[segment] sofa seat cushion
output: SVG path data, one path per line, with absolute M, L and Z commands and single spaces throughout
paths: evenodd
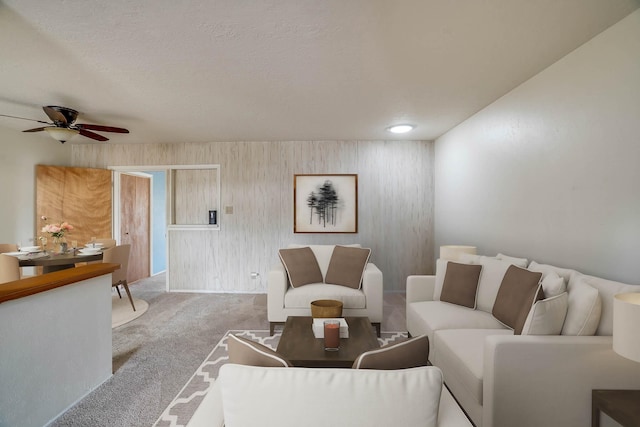
M 315 300 L 322 299 L 332 299 L 342 301 L 344 309 L 361 309 L 366 308 L 366 297 L 362 290 L 350 288 L 345 286 L 319 283 L 315 283 L 296 288 L 289 287 L 285 295 L 284 300 L 285 307 L 290 308 L 310 308 L 310 303 Z
M 453 394 L 456 395 L 456 388 L 461 387 L 465 390 L 466 394 L 473 396 L 479 405 L 483 405 L 483 378 L 484 344 L 486 337 L 492 335 L 513 335 L 513 331 L 509 329 L 452 329 L 450 330 L 437 330 L 434 335 L 432 363 L 442 370 L 444 381 L 450 388 Z
M 221 366 L 219 378 L 223 405 L 225 425 L 231 427 L 275 426 L 282 427 L 354 426 L 383 427 L 398 425 L 410 427 L 436 427 L 442 386 L 442 372 L 436 367 L 422 367 L 403 370 L 336 369 L 326 368 L 266 368 L 229 364 Z
M 419 319 L 423 329 L 416 331 L 412 331 L 412 334 L 426 334 L 429 338 L 430 343 L 433 343 L 434 337 L 434 331 L 445 329 L 493 329 L 506 330 L 507 328 L 498 321 L 489 313 L 482 311 L 472 309 L 458 305 L 440 301 L 421 301 L 408 304 L 407 311 L 407 317 L 411 317 L 414 319 Z

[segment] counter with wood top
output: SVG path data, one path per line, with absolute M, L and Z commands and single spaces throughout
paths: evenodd
M 36 426 L 46 425 L 109 378 L 112 374 L 111 307 L 111 273 L 118 268 L 119 264 L 92 264 L 32 277 L 0 285 L 0 411 L 2 422 L 7 425 Z

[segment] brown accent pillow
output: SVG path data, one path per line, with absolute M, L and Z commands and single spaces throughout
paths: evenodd
M 446 269 L 440 300 L 443 301 L 471 308 L 475 308 L 477 291 L 482 265 L 463 264 L 454 262 L 447 262 Z
M 371 253 L 371 249 L 353 247 L 335 246 L 330 260 L 325 279 L 325 283 L 340 285 L 356 289 L 360 288 L 363 275 Z
M 534 272 L 512 265 L 507 270 L 501 283 L 492 311 L 493 316 L 505 325 L 514 329 L 514 335 L 520 335 L 529 312 L 535 302 L 544 298 L 544 292 L 542 291 L 541 284 L 542 273 Z
M 288 367 L 292 366 L 289 361 L 268 347 L 245 338 L 229 334 L 227 338 L 229 361 L 231 363 L 245 365 L 265 367 Z
M 429 353 L 429 343 L 427 335 L 423 335 L 418 337 L 413 338 L 397 343 L 387 345 L 380 348 L 363 353 L 354 361 L 352 368 L 357 369 L 375 369 L 386 370 L 403 369 L 429 365 L 428 357 Z
M 303 285 L 323 282 L 323 277 L 315 256 L 310 247 L 301 247 L 303 248 L 283 249 L 279 249 L 279 256 L 287 272 L 291 286 L 295 288 Z

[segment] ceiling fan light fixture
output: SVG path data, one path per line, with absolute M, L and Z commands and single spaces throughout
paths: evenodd
M 52 138 L 57 140 L 62 143 L 68 141 L 80 132 L 77 130 L 60 127 L 48 127 L 44 129 Z
M 397 125 L 394 125 L 387 128 L 386 130 L 392 133 L 400 134 L 409 132 L 416 128 L 416 126 L 411 124 L 401 124 Z

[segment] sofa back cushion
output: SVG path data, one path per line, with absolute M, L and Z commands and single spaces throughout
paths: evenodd
M 482 256 L 479 262 L 482 266 L 482 271 L 478 286 L 478 291 L 476 304 L 476 308 L 485 312 L 492 313 L 493 307 L 504 276 L 511 263 L 507 261 L 498 260 L 493 258 Z
M 566 268 L 558 267 L 552 265 L 546 264 L 540 264 L 535 261 L 531 261 L 528 267 L 527 266 L 528 270 L 533 271 L 539 272 L 543 273 L 543 280 L 551 271 L 564 279 L 566 284 L 568 283 L 572 274 L 578 272 L 575 270 Z
M 362 277 L 370 256 L 371 250 L 362 248 L 339 246 L 337 245 L 333 250 L 325 277 L 324 282 L 328 284 L 334 284 L 357 289 L 361 288 Z
M 510 256 L 500 253 L 498 253 L 495 258 L 499 260 L 510 262 L 510 263 L 519 267 L 526 268 L 528 264 L 528 260 L 526 258 L 522 258 Z
M 296 368 L 280 369 L 226 364 L 221 367 L 219 377 L 225 423 L 225 427 L 260 427 L 267 426 L 290 427 L 352 426 L 385 427 L 396 425 L 411 427 L 423 426 L 436 427 L 440 397 L 442 389 L 442 373 L 439 368 L 431 366 L 400 370 L 375 370 L 316 368 Z
M 308 247 L 300 247 L 302 248 L 282 249 L 279 250 L 279 256 L 286 270 L 291 286 L 295 288 L 308 284 L 319 283 L 323 283 L 323 276 L 313 251 Z
M 597 289 L 589 285 L 584 279 L 584 275 L 576 272 L 570 281 L 568 288 L 568 307 L 567 314 L 562 331 L 562 335 L 586 336 L 590 336 L 595 334 L 601 319 L 602 307 L 602 299 Z
M 396 343 L 386 345 L 380 348 L 363 353 L 354 361 L 352 368 L 357 369 L 376 369 L 383 370 L 412 368 L 429 365 L 429 340 L 427 335 L 421 335 Z
M 542 274 L 538 272 L 531 272 L 523 268 L 512 265 L 508 268 L 503 278 L 492 311 L 493 316 L 504 324 L 514 329 L 514 334 L 520 335 L 528 315 L 536 301 L 544 298 L 540 283 Z
M 476 305 L 476 298 L 479 279 L 482 268 L 482 265 L 463 264 L 449 261 L 446 266 L 446 272 L 439 300 L 468 307 L 474 309 Z

